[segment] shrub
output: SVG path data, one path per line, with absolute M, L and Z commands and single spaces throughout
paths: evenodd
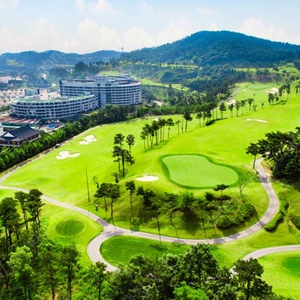
M 294 213 L 290 213 L 290 218 L 294 225 L 299 229 L 300 229 L 300 217 L 299 215 Z
M 280 210 L 275 216 L 264 228 L 267 232 L 273 231 L 277 228 L 278 224 L 282 221 L 284 216 L 282 212 Z
M 225 215 L 226 216 L 222 216 L 219 218 L 218 219 L 216 223 L 217 227 L 221 229 L 226 229 L 230 228 L 233 224 L 232 220 L 229 217 Z
M 255 214 L 256 210 L 255 210 L 254 206 L 248 203 L 243 203 L 240 207 L 237 213 L 238 216 L 244 221 L 251 217 L 251 216 Z

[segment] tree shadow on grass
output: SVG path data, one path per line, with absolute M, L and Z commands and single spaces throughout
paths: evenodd
M 154 248 L 156 251 L 162 252 L 166 252 L 167 248 L 167 246 L 162 244 L 150 244 L 150 247 Z
M 197 214 L 192 211 L 188 211 L 190 212 L 185 212 L 182 217 L 183 227 L 189 234 L 193 235 L 197 234 L 196 233 L 200 228 L 200 223 L 201 219 L 200 218 Z

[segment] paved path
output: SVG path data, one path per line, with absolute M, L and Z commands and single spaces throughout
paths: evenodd
M 299 251 L 300 249 L 300 245 L 289 245 L 285 246 L 281 246 L 266 248 L 255 251 L 247 255 L 242 259 L 245 260 L 249 260 L 250 258 L 257 259 L 267 255 L 280 252 L 293 251 Z
M 100 261 L 106 264 L 108 272 L 117 269 L 105 261 L 99 250 L 102 243 L 108 238 L 119 235 L 123 235 L 134 236 L 154 240 L 158 240 L 166 242 L 171 242 L 182 243 L 192 245 L 196 245 L 197 243 L 218 244 L 234 241 L 250 235 L 264 227 L 273 217 L 276 213 L 279 205 L 277 197 L 267 177 L 266 173 L 261 165 L 262 158 L 256 161 L 256 167 L 263 186 L 269 198 L 269 205 L 267 210 L 261 219 L 256 224 L 245 230 L 229 236 L 213 239 L 181 239 L 173 237 L 160 236 L 153 234 L 125 229 L 115 226 L 98 217 L 98 216 L 86 210 L 54 199 L 46 196 L 41 196 L 44 200 L 55 205 L 76 211 L 87 216 L 102 226 L 103 230 L 102 233 L 95 237 L 88 245 L 87 251 L 90 258 L 94 263 Z M 3 187 L 2 182 L 20 167 L 17 167 L 4 175 L 0 180 L 0 188 L 28 192 L 28 190 L 20 188 L 4 186 Z M 254 255 L 255 252 L 248 255 Z M 264 250 L 260 250 L 256 252 L 263 251 Z M 264 255 L 268 254 L 267 251 Z

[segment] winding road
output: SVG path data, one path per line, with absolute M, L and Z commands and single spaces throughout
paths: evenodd
M 42 196 L 42 199 L 52 204 L 78 212 L 90 218 L 102 226 L 103 231 L 88 244 L 87 251 L 90 258 L 94 263 L 100 261 L 106 264 L 108 271 L 113 271 L 117 268 L 105 261 L 99 250 L 101 245 L 106 239 L 119 235 L 125 235 L 132 236 L 154 240 L 158 240 L 166 242 L 180 243 L 192 245 L 196 245 L 197 243 L 218 244 L 234 241 L 246 237 L 263 228 L 273 217 L 277 212 L 279 206 L 279 202 L 265 171 L 261 165 L 262 157 L 256 161 L 256 167 L 262 184 L 269 198 L 269 205 L 267 210 L 261 219 L 256 224 L 245 230 L 229 236 L 212 239 L 183 239 L 172 237 L 163 236 L 121 228 L 107 222 L 96 215 L 88 211 L 70 204 L 64 203 L 47 196 Z M 293 245 L 289 246 L 285 246 L 261 249 L 251 253 L 244 257 L 245 260 L 251 257 L 258 258 L 271 253 L 286 251 L 300 250 L 300 245 Z M 0 180 L 0 188 L 17 191 L 30 192 L 26 189 L 2 185 L 4 180 L 21 167 L 19 166 L 5 174 Z

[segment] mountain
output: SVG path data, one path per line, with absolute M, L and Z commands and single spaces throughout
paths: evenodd
M 45 68 L 47 69 L 59 66 L 65 66 L 72 65 L 72 66 L 81 61 L 87 64 L 91 62 L 107 61 L 113 58 L 119 58 L 121 53 L 116 51 L 108 51 L 104 50 L 86 54 L 64 53 L 59 51 L 49 50 L 50 51 L 41 52 L 29 51 L 17 53 L 5 53 L 0 56 L 0 69 L 28 69 Z
M 128 53 L 122 54 L 121 59 L 124 60 L 141 61 L 153 63 L 192 63 L 202 66 L 207 65 L 213 65 L 228 64 L 234 66 L 241 66 L 246 67 L 255 66 L 259 67 L 268 66 L 281 62 L 291 62 L 300 57 L 300 46 L 291 44 L 272 41 L 254 37 L 239 33 L 227 31 L 202 31 L 191 35 L 181 40 L 153 48 L 146 48 Z

